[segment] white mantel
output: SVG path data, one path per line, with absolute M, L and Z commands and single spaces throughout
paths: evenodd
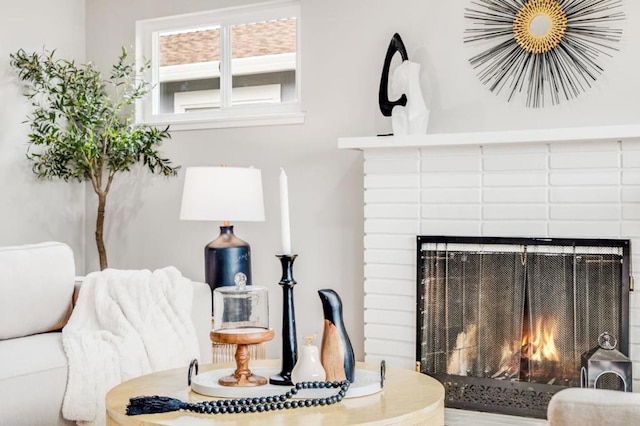
M 631 140 L 640 138 L 640 124 L 633 125 L 545 129 L 519 130 L 488 132 L 446 133 L 402 136 L 374 136 L 338 138 L 338 147 L 344 149 L 398 148 L 403 147 L 421 147 L 455 145 L 481 145 L 547 143 L 588 142 L 608 141 L 615 140 L 620 141 Z
M 364 190 L 365 361 L 374 362 L 384 359 L 392 365 L 413 368 L 415 363 L 416 317 L 416 235 L 455 235 L 478 236 L 622 238 L 632 240 L 632 270 L 639 283 L 640 259 L 640 178 L 640 125 L 615 126 L 401 136 L 346 137 L 338 140 L 338 148 L 363 150 Z M 640 390 L 640 292 L 630 293 L 630 355 L 634 363 L 634 389 Z

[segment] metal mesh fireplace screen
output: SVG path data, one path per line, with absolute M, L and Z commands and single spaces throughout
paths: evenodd
M 491 238 L 429 237 L 420 236 L 418 240 L 418 334 L 417 354 L 421 372 L 437 377 L 446 385 L 448 406 L 541 417 L 545 416 L 547 403 L 553 394 L 564 386 L 580 386 L 580 354 L 596 346 L 600 333 L 607 331 L 618 338 L 620 351 L 628 354 L 628 240 L 554 240 Z M 618 381 L 613 381 L 611 387 L 618 387 Z

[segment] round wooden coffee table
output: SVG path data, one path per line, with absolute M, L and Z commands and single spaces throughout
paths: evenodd
M 382 391 L 371 395 L 346 399 L 334 405 L 300 408 L 259 413 L 237 414 L 198 414 L 184 411 L 145 415 L 126 416 L 126 405 L 131 397 L 146 395 L 160 395 L 173 397 L 186 401 L 201 401 L 218 399 L 192 392 L 187 384 L 187 367 L 145 375 L 125 382 L 113 388 L 106 396 L 106 409 L 107 425 L 205 425 L 209 424 L 224 425 L 267 425 L 302 424 L 309 425 L 318 424 L 339 426 L 360 424 L 383 425 L 424 425 L 437 426 L 444 425 L 444 388 L 438 381 L 426 375 L 409 370 L 387 367 L 385 385 Z M 280 363 L 275 360 L 252 361 L 255 367 L 277 367 Z M 234 363 L 201 366 L 200 373 L 217 368 L 234 368 Z M 374 364 L 357 363 L 357 368 L 379 371 L 381 366 Z M 290 388 L 283 386 L 283 392 Z

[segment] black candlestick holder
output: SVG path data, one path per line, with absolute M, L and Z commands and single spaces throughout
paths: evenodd
M 291 380 L 291 373 L 297 361 L 297 343 L 293 294 L 293 287 L 296 283 L 292 270 L 294 261 L 298 255 L 295 254 L 284 254 L 280 255 L 276 255 L 280 260 L 282 268 L 282 277 L 279 283 L 283 289 L 283 306 L 282 329 L 282 368 L 280 373 L 270 377 L 269 383 L 273 385 L 283 385 L 290 386 L 293 384 Z

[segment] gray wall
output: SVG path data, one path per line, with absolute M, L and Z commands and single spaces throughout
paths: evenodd
M 84 219 L 85 205 L 83 184 L 70 184 L 58 181 L 37 181 L 26 158 L 29 125 L 23 124 L 28 112 L 28 105 L 21 93 L 16 75 L 9 67 L 9 54 L 22 48 L 30 52 L 57 48 L 60 56 L 70 57 L 82 61 L 85 53 L 85 0 L 63 0 L 54 2 L 46 0 L 23 0 L 2 3 L 0 7 L 0 198 L 0 245 L 13 245 L 53 240 L 66 242 L 72 247 L 76 256 L 76 268 L 79 274 L 84 272 Z
M 292 231 L 292 247 L 300 255 L 295 265 L 298 337 L 322 331 L 321 311 L 316 289 L 335 288 L 345 301 L 345 319 L 359 360 L 363 352 L 363 205 L 361 153 L 336 149 L 338 136 L 362 136 L 391 132 L 390 120 L 381 116 L 376 100 L 382 63 L 391 36 L 398 31 L 403 38 L 411 60 L 422 64 L 422 88 L 431 110 L 430 132 L 444 132 L 563 127 L 638 123 L 640 119 L 640 81 L 635 74 L 640 65 L 637 53 L 640 42 L 639 4 L 626 1 L 625 39 L 618 54 L 606 61 L 607 72 L 594 87 L 574 101 L 536 111 L 493 95 L 481 85 L 467 61 L 474 51 L 462 43 L 465 1 L 419 0 L 386 1 L 382 0 L 302 0 L 302 88 L 306 122 L 298 125 L 174 132 L 162 151 L 182 166 L 229 164 L 262 168 L 264 182 L 266 223 L 236 223 L 236 234 L 252 244 L 255 284 L 269 287 L 272 326 L 280 328 L 281 291 L 277 283 L 281 274 L 275 256 L 279 251 L 278 170 L 283 167 L 289 175 Z M 178 218 L 183 176 L 169 180 L 135 172 L 130 179 L 120 179 L 112 194 L 107 241 L 112 266 L 125 268 L 156 267 L 172 264 L 194 279 L 203 279 L 203 246 L 217 235 L 218 223 L 181 222 Z M 248 1 L 91 0 L 87 2 L 87 56 L 105 67 L 112 62 L 121 45 L 133 46 L 135 20 L 235 5 Z M 88 243 L 87 257 L 88 271 L 97 266 L 93 246 Z M 279 356 L 279 337 L 267 347 L 270 356 Z M 93 218 L 94 199 L 87 197 L 87 217 Z M 87 234 L 93 229 L 88 219 Z

